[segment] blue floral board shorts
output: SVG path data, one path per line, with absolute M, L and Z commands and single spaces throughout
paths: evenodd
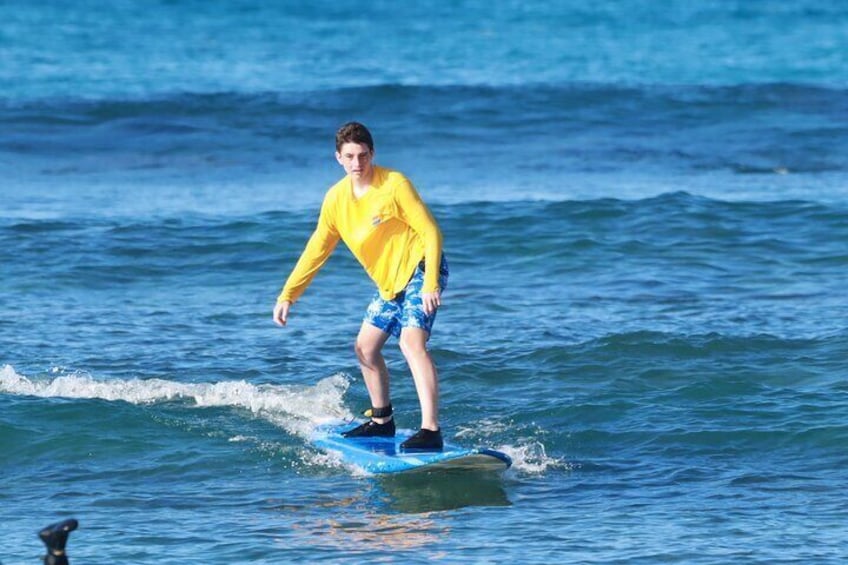
M 399 338 L 402 328 L 410 327 L 424 329 L 428 334 L 428 338 L 435 320 L 436 312 L 429 315 L 424 312 L 421 292 L 424 281 L 424 262 L 422 261 L 417 267 L 406 287 L 391 300 L 385 300 L 377 292 L 368 306 L 363 321 L 368 323 L 387 333 Z M 449 276 L 449 269 L 444 254 L 441 259 L 439 269 L 438 284 L 442 294 L 446 288 Z

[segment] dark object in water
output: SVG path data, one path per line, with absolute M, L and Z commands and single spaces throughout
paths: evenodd
M 44 565 L 68 565 L 69 562 L 65 553 L 65 547 L 69 534 L 78 527 L 78 521 L 75 519 L 68 519 L 48 526 L 39 532 L 39 536 L 47 547 L 48 552 L 44 559 Z

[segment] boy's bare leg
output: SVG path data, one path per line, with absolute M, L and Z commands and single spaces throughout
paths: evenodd
M 385 360 L 381 352 L 384 345 L 389 337 L 389 334 L 364 321 L 361 327 L 355 343 L 355 349 L 360 365 L 361 370 L 369 395 L 372 407 L 387 407 L 390 403 L 389 375 Z M 392 417 L 384 418 L 373 417 L 374 421 L 381 424 L 386 422 Z
M 400 347 L 412 374 L 419 399 L 421 411 L 421 427 L 434 431 L 439 430 L 439 391 L 437 370 L 430 354 L 426 347 L 427 339 L 429 335 L 426 331 L 418 328 L 406 327 L 401 330 Z

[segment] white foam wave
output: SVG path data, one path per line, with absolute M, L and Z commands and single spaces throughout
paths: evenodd
M 315 425 L 329 420 L 350 419 L 353 415 L 344 407 L 343 398 L 351 382 L 347 375 L 339 374 L 324 378 L 313 386 L 301 385 L 257 385 L 244 381 L 226 381 L 214 383 L 186 383 L 162 379 L 121 379 L 99 380 L 84 374 L 63 374 L 54 378 L 32 379 L 17 373 L 11 365 L 5 365 L 0 371 L 0 393 L 50 398 L 101 399 L 109 401 L 122 401 L 134 404 L 148 404 L 173 401 L 188 401 L 199 407 L 234 407 L 248 410 L 281 426 L 291 433 L 306 437 L 314 430 Z
M 50 377 L 29 378 L 16 372 L 10 364 L 0 368 L 0 393 L 48 398 L 93 399 L 127 402 L 138 405 L 182 401 L 201 407 L 232 407 L 247 410 L 294 435 L 309 439 L 318 424 L 352 419 L 353 415 L 344 405 L 344 396 L 351 382 L 350 377 L 341 373 L 322 379 L 314 385 L 256 385 L 242 380 L 211 383 L 186 383 L 164 379 L 98 379 L 86 374 L 65 374 L 63 369 L 50 370 Z M 548 455 L 536 432 L 509 445 L 495 447 L 513 458 L 513 468 L 517 473 L 542 474 L 552 468 L 569 467 L 562 460 Z M 455 437 L 481 445 L 493 445 L 494 438 L 515 427 L 510 422 L 484 420 L 466 428 L 460 428 Z M 313 463 L 323 466 L 336 466 L 341 464 L 330 455 L 315 452 Z M 232 442 L 250 441 L 254 438 L 234 436 Z
M 535 475 L 540 475 L 552 469 L 570 469 L 571 465 L 562 459 L 548 455 L 544 443 L 537 438 L 545 433 L 540 428 L 530 430 L 530 436 L 518 439 L 514 444 L 506 444 L 495 447 L 509 456 L 513 462 L 512 468 L 513 472 Z M 515 431 L 517 427 L 514 422 L 485 419 L 469 426 L 460 428 L 455 436 L 482 445 L 489 443 L 497 436 L 501 436 L 508 431 Z
M 552 469 L 570 469 L 572 466 L 562 459 L 550 456 L 546 452 L 545 445 L 538 441 L 527 441 L 526 443 L 520 442 L 516 445 L 503 445 L 497 448 L 507 454 L 513 461 L 513 469 L 518 472 L 526 474 L 541 475 Z

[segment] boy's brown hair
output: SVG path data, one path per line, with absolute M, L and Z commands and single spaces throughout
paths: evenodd
M 340 153 L 342 146 L 346 143 L 357 143 L 367 145 L 372 153 L 374 149 L 373 139 L 369 131 L 363 124 L 356 122 L 349 122 L 340 127 L 336 134 L 336 150 Z

